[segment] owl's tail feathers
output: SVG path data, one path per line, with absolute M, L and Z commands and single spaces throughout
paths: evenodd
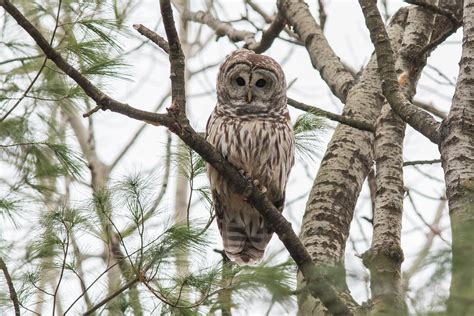
M 252 232 L 252 225 L 246 226 L 240 225 L 243 223 L 231 222 L 225 223 L 224 220 L 221 224 L 222 226 L 220 230 L 221 231 L 225 252 L 229 259 L 241 265 L 251 265 L 259 263 L 263 258 L 265 249 L 272 236 L 272 233 L 263 228 L 257 230 L 256 232 Z

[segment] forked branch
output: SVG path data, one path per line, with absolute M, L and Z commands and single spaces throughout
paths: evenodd
M 283 243 L 305 278 L 312 295 L 319 298 L 333 315 L 352 315 L 352 313 L 339 296 L 336 291 L 318 271 L 309 254 L 293 230 L 290 223 L 281 214 L 265 194 L 240 174 L 238 170 L 231 164 L 207 142 L 188 125 L 184 109 L 185 104 L 184 95 L 184 78 L 179 71 L 184 65 L 180 60 L 182 52 L 180 47 L 169 1 L 164 0 L 160 1 L 166 31 L 170 48 L 170 54 L 171 70 L 178 71 L 171 76 L 172 84 L 172 97 L 173 101 L 172 110 L 167 114 L 158 114 L 140 110 L 115 100 L 106 95 L 65 60 L 52 48 L 41 34 L 9 0 L 0 0 L 0 4 L 30 35 L 50 59 L 82 88 L 88 96 L 98 103 L 98 109 L 109 110 L 125 115 L 131 118 L 141 120 L 152 124 L 165 126 L 180 137 L 183 141 L 228 180 L 229 184 L 234 191 L 240 194 L 261 213 L 266 222 L 270 223 L 271 227 Z
M 404 97 L 401 91 L 394 67 L 395 61 L 388 35 L 376 4 L 376 0 L 359 0 L 365 19 L 367 27 L 370 32 L 370 36 L 376 52 L 378 65 L 378 69 L 382 84 L 383 93 L 393 110 L 407 123 L 426 137 L 435 144 L 439 144 L 440 136 L 439 129 L 440 125 L 431 115 L 423 111 L 415 106 Z

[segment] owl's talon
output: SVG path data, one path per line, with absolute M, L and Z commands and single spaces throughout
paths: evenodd
M 266 193 L 267 192 L 267 188 L 264 185 L 260 184 L 259 180 L 255 179 L 253 179 L 252 182 L 262 193 Z

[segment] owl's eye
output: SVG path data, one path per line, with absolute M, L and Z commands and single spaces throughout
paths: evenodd
M 236 83 L 240 86 L 244 86 L 245 84 L 245 79 L 244 79 L 241 77 L 237 77 L 236 79 Z
M 262 79 L 258 79 L 260 80 L 257 80 L 255 84 L 256 86 L 261 88 L 265 86 L 267 82 L 265 81 L 267 80 Z

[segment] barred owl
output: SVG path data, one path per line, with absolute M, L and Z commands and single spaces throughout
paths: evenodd
M 207 123 L 207 139 L 223 156 L 263 190 L 278 209 L 283 210 L 286 186 L 290 170 L 294 163 L 294 138 L 287 107 L 286 86 L 285 76 L 279 64 L 270 57 L 256 54 L 249 50 L 240 49 L 227 56 L 220 68 L 217 80 L 217 104 Z M 260 261 L 273 233 L 257 210 L 253 207 L 241 196 L 233 192 L 226 181 L 215 169 L 208 165 L 208 175 L 220 233 L 222 237 L 225 252 L 228 257 L 239 264 L 254 264 Z

